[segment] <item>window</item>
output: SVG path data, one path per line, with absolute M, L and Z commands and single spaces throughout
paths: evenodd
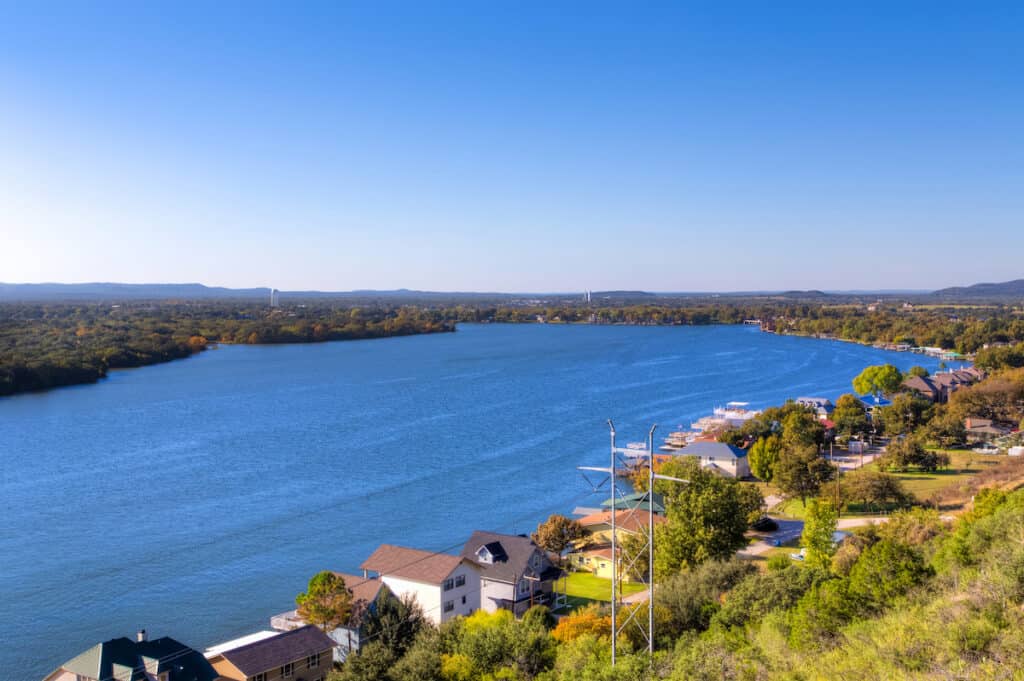
M 446 591 L 451 590 L 454 586 L 454 581 L 450 578 L 446 580 L 445 581 L 443 585 L 443 590 Z
M 463 605 L 465 605 L 467 601 L 467 598 L 464 594 L 461 598 L 461 601 Z
M 447 601 L 444 603 L 444 607 L 443 609 L 445 613 L 450 612 L 454 610 L 455 605 L 454 601 Z
M 466 581 L 465 575 L 459 575 L 455 577 L 455 587 L 460 587 L 465 585 Z
M 312 669 L 319 666 L 320 662 L 320 653 L 315 653 L 307 657 L 307 668 Z
M 283 678 L 291 678 L 294 673 L 294 663 L 287 663 L 281 667 L 281 671 L 280 676 Z
M 267 676 L 265 672 L 264 673 L 260 673 L 255 675 L 256 676 L 251 677 L 251 681 L 266 681 Z
M 527 581 L 523 579 L 520 583 L 520 593 L 524 594 L 528 592 L 529 590 L 529 585 Z

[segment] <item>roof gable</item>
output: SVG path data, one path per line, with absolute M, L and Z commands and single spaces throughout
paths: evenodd
M 480 569 L 482 577 L 492 580 L 513 583 L 524 575 L 543 576 L 551 566 L 550 561 L 542 550 L 528 537 L 481 531 L 475 531 L 464 545 L 461 556 L 476 563 Z M 478 556 L 482 549 L 493 557 L 493 562 L 480 562 Z
M 150 641 L 136 641 L 123 636 L 94 646 L 64 664 L 61 668 L 73 673 L 97 679 L 116 679 L 120 681 L 147 681 L 147 675 L 170 671 L 174 681 L 211 681 L 218 677 L 217 673 L 201 653 L 169 637 L 164 637 Z
M 364 570 L 375 572 L 383 576 L 392 576 L 437 585 L 442 584 L 455 569 L 466 560 L 462 557 L 386 544 L 382 544 L 359 566 Z

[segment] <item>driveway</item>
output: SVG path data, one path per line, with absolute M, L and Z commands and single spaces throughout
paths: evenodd
M 736 556 L 751 558 L 762 554 L 775 547 L 776 542 L 781 545 L 798 538 L 802 533 L 804 524 L 802 520 L 772 518 L 778 525 L 780 529 L 771 533 L 754 533 L 759 539 L 738 552 Z

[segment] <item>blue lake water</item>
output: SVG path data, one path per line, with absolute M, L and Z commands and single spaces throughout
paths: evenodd
M 643 440 L 651 423 L 659 422 L 661 436 L 733 399 L 763 407 L 802 395 L 839 396 L 863 366 L 885 362 L 936 369 L 937 360 L 843 343 L 763 334 L 751 327 L 654 327 L 525 325 L 463 325 L 453 334 L 309 345 L 221 347 L 185 361 L 115 373 L 100 384 L 0 399 L 0 668 L 11 681 L 36 679 L 95 642 L 147 628 L 153 636 L 170 635 L 198 648 L 267 627 L 270 615 L 290 608 L 309 576 L 322 569 L 353 570 L 382 541 L 435 550 L 456 550 L 475 528 L 527 533 L 545 516 L 595 502 L 574 466 L 605 462 L 608 440 L 606 418 L 614 417 L 621 441 Z

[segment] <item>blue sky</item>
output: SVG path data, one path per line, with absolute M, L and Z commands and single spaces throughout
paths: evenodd
M 201 282 L 214 285 L 336 290 L 401 287 L 438 290 L 541 291 L 622 288 L 664 291 L 777 289 L 926 288 L 1024 277 L 1024 5 L 987 3 L 490 3 L 16 3 L 0 4 L 0 281 Z

